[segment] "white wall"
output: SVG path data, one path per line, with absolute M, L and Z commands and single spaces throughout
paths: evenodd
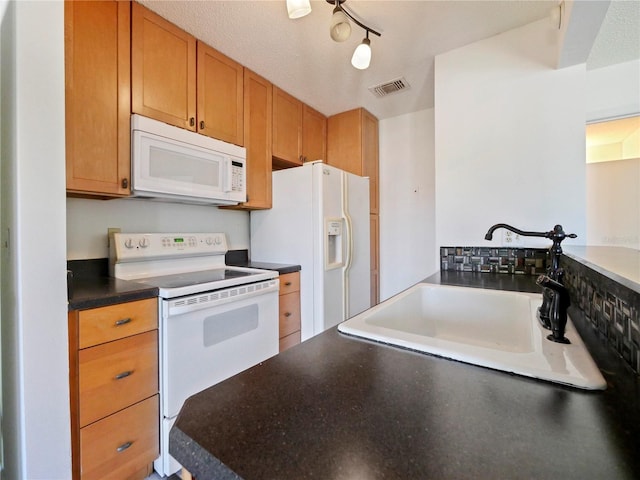
M 587 71 L 586 82 L 586 121 L 591 121 L 640 113 L 640 60 L 632 61 Z
M 2 203 L 3 245 L 2 299 L 3 387 L 5 467 L 4 476 L 9 479 L 68 479 L 71 472 L 66 289 L 64 117 L 64 55 L 63 3 L 59 2 L 11 2 L 2 24 L 2 150 L 3 174 Z
M 104 200 L 69 198 L 67 202 L 67 258 L 71 260 L 95 258 L 104 258 L 108 256 L 107 239 L 107 228 L 112 227 L 121 228 L 122 232 L 148 233 L 161 232 L 223 232 L 227 234 L 227 241 L 230 249 L 248 249 L 250 244 L 249 233 L 249 212 L 229 210 L 211 206 L 191 205 L 159 202 L 141 199 L 122 199 Z
M 580 65 L 559 70 L 554 69 L 555 46 L 545 19 L 436 57 L 435 80 L 436 247 L 447 245 L 499 245 L 501 236 L 497 234 L 493 242 L 484 241 L 484 234 L 493 223 L 505 222 L 524 230 L 549 231 L 557 222 L 580 237 L 572 243 L 585 243 L 585 66 Z M 524 245 L 548 246 L 550 241 L 542 239 L 525 239 Z
M 434 109 L 428 109 L 379 121 L 380 155 L 380 297 L 384 300 L 434 273 L 438 268 L 435 251 L 435 217 L 434 132 Z

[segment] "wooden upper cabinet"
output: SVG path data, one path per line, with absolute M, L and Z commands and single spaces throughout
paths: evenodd
M 370 213 L 375 214 L 379 214 L 379 135 L 378 122 L 377 118 L 363 108 L 362 113 L 362 122 L 363 130 L 362 132 L 363 154 L 362 175 L 370 177 Z
M 302 165 L 302 119 L 303 103 L 276 86 L 273 86 L 273 120 L 272 155 L 278 160 L 284 161 L 294 165 Z
M 136 2 L 132 2 L 132 21 L 131 25 L 132 45 L 131 51 L 132 105 L 133 112 L 173 125 L 196 131 L 196 39 L 166 20 Z
M 302 151 L 303 161 L 308 161 L 321 160 L 326 161 L 326 146 L 327 124 L 327 118 L 319 112 L 304 104 L 303 109 L 302 128 L 303 132 L 302 137 Z
M 243 136 L 244 127 L 243 122 L 243 95 L 244 69 L 241 65 L 205 44 L 197 41 L 197 126 L 198 132 L 224 141 L 243 146 Z
M 327 163 L 336 167 L 361 176 L 368 176 L 370 180 L 370 213 L 377 214 L 378 210 L 379 140 L 378 133 L 378 119 L 363 108 L 358 108 L 329 117 L 327 123 Z
M 326 143 L 327 121 L 326 117 L 312 108 L 275 86 L 273 86 L 273 155 L 275 163 L 285 167 L 301 165 L 307 161 L 326 159 Z
M 66 183 L 67 191 L 71 193 L 106 196 L 124 196 L 130 193 L 130 6 L 127 2 L 110 1 L 87 2 L 65 2 L 65 61 Z
M 247 150 L 247 201 L 239 207 L 254 209 L 262 208 L 267 209 L 272 207 L 272 152 L 271 148 L 272 140 L 272 87 L 271 83 L 246 68 L 244 74 L 244 120 L 245 146 Z

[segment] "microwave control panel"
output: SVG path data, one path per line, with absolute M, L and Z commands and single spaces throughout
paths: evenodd
M 232 161 L 231 166 L 231 187 L 232 191 L 240 191 L 240 192 L 244 191 L 244 169 L 242 163 L 236 161 Z

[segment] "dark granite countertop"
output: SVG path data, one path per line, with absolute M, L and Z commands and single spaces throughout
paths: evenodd
M 110 277 L 96 277 L 94 278 L 86 278 L 75 280 L 68 304 L 68 310 L 80 310 L 105 306 L 120 303 L 157 297 L 158 295 L 158 289 L 154 287 L 134 282 L 122 280 Z
M 561 478 L 565 479 L 640 478 L 640 381 L 624 362 L 617 358 L 593 329 L 589 328 L 578 310 L 570 310 L 574 322 L 609 384 L 604 392 L 583 391 L 345 336 L 333 328 L 244 372 L 187 399 L 170 435 L 170 453 L 199 479 L 372 479 Z M 533 277 L 492 274 L 444 273 L 428 278 L 428 282 L 513 290 L 538 291 Z
M 108 258 L 99 258 L 101 259 L 73 260 L 67 262 L 68 276 L 68 311 L 80 310 L 105 306 L 125 302 L 158 297 L 158 289 L 147 285 L 118 279 L 108 276 Z
M 277 271 L 281 275 L 296 272 L 302 270 L 300 265 L 279 264 L 279 263 L 260 262 L 250 261 L 248 254 L 248 250 L 232 250 L 228 252 L 225 257 L 225 262 L 227 265 L 268 270 Z
M 68 271 L 72 272 L 68 279 L 69 286 L 68 291 L 68 310 L 79 310 L 104 306 L 119 303 L 156 297 L 158 296 L 158 289 L 144 284 L 108 277 L 108 259 L 104 258 L 99 259 L 71 260 L 67 262 Z M 226 263 L 230 265 L 277 271 L 280 275 L 301 270 L 299 265 L 294 265 L 259 262 L 252 262 L 248 260 L 247 249 L 237 251 L 231 251 L 227 254 Z

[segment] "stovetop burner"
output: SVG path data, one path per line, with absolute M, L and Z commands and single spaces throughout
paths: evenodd
M 224 268 L 219 269 L 201 271 L 152 277 L 142 279 L 136 281 L 164 289 L 177 288 L 214 282 L 255 275 L 255 272 L 242 271 Z

